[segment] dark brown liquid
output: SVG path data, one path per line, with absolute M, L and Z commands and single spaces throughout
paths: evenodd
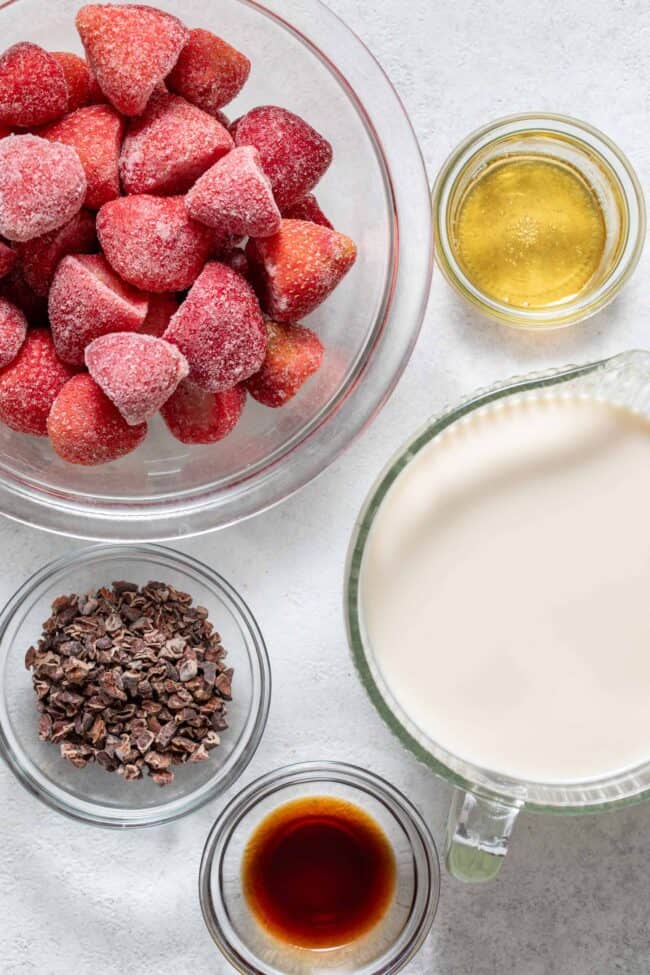
M 395 862 L 392 849 L 384 833 L 371 817 L 356 805 L 333 797 L 321 796 L 296 800 L 278 808 L 265 818 L 252 836 L 245 851 L 243 865 L 243 888 L 251 910 L 259 921 L 272 935 L 292 945 L 311 948 L 330 948 L 350 943 L 368 932 L 384 915 L 391 901 L 395 885 Z

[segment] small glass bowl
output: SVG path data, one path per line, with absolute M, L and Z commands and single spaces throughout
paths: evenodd
M 605 134 L 585 123 L 565 116 L 547 114 L 523 114 L 498 120 L 470 134 L 452 153 L 442 167 L 433 189 L 433 208 L 436 260 L 449 283 L 463 296 L 487 316 L 513 327 L 533 329 L 559 328 L 584 320 L 602 309 L 613 300 L 636 268 L 644 245 L 646 228 L 645 204 L 640 183 L 628 159 Z M 502 158 L 529 152 L 562 161 L 577 170 L 596 193 L 605 220 L 606 242 L 599 268 L 577 295 L 542 308 L 529 309 L 500 302 L 477 287 L 464 272 L 453 250 L 453 227 L 465 190 L 484 168 Z
M 19 781 L 40 800 L 67 816 L 96 825 L 125 828 L 159 825 L 189 814 L 225 790 L 241 775 L 256 751 L 265 728 L 269 708 L 271 684 L 269 663 L 264 641 L 251 612 L 236 591 L 214 571 L 190 557 L 159 546 L 98 546 L 87 548 L 49 564 L 32 576 L 9 601 L 0 617 L 0 751 Z M 49 617 L 52 600 L 62 594 L 83 593 L 120 578 L 143 585 L 152 580 L 163 581 L 191 594 L 196 604 L 205 606 L 227 649 L 229 666 L 234 668 L 233 699 L 228 708 L 229 728 L 222 734 L 222 743 L 211 752 L 208 761 L 180 766 L 171 785 L 160 788 L 148 777 L 130 783 L 92 763 L 81 771 L 60 756 L 58 746 L 38 740 L 38 714 L 30 673 L 24 666 L 25 651 L 40 637 L 43 622 Z
M 399 791 L 378 776 L 348 764 L 329 762 L 290 765 L 260 778 L 240 792 L 223 811 L 208 836 L 200 867 L 199 890 L 202 913 L 210 934 L 230 964 L 243 975 L 314 975 L 321 972 L 343 972 L 347 975 L 390 975 L 399 971 L 419 950 L 433 923 L 439 898 L 440 874 L 436 846 L 419 813 Z M 258 825 L 272 810 L 293 800 L 315 795 L 333 796 L 360 805 L 383 829 L 393 849 L 397 868 L 395 896 L 384 918 L 362 938 L 349 945 L 323 950 L 293 947 L 274 939 L 252 915 L 241 886 L 241 863 L 246 844 Z

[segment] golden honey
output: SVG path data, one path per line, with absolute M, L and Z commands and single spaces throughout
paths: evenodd
M 596 192 L 579 171 L 567 162 L 546 154 L 517 153 L 497 158 L 480 169 L 467 184 L 455 209 L 450 238 L 457 261 L 469 281 L 486 296 L 514 308 L 536 310 L 571 300 L 587 287 L 601 265 L 607 242 L 606 221 Z

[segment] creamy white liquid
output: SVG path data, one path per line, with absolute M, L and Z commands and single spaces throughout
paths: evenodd
M 567 783 L 603 776 L 650 760 L 650 421 L 636 414 L 592 399 L 549 397 L 505 400 L 453 425 L 418 454 L 390 489 L 374 522 L 361 569 L 362 617 L 377 667 L 394 698 L 424 734 L 455 755 L 485 768 L 529 781 Z

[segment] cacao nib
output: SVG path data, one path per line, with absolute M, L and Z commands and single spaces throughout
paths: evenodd
M 25 666 L 31 672 L 39 712 L 38 738 L 59 745 L 61 756 L 80 769 L 93 761 L 108 772 L 117 772 L 126 781 L 138 780 L 146 770 L 156 785 L 163 786 L 174 780 L 172 766 L 209 759 L 209 751 L 220 743 L 219 731 L 226 729 L 226 702 L 231 696 L 232 669 L 225 667 L 226 653 L 204 607 L 193 605 L 192 597 L 167 584 L 153 581 L 142 587 L 126 581 L 119 581 L 84 595 L 62 595 L 52 603 L 52 615 L 44 624 L 40 641 L 26 651 Z

